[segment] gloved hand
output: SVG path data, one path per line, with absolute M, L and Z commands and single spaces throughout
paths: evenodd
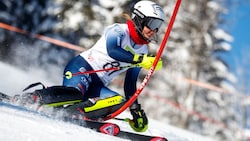
M 151 55 L 147 55 L 145 54 L 143 55 L 135 54 L 133 60 L 135 64 L 139 64 L 137 65 L 146 69 L 150 69 L 150 68 L 153 64 L 154 61 L 156 57 Z M 160 58 L 159 61 L 157 63 L 155 70 L 160 70 L 162 67 L 162 61 Z
M 132 129 L 137 132 L 145 132 L 148 128 L 148 120 L 146 115 L 144 111 L 143 109 L 142 111 L 140 104 L 133 104 L 130 108 L 131 115 L 133 116 L 133 120 L 130 120 L 129 123 Z

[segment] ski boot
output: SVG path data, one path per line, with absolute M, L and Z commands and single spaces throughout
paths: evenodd
M 111 114 L 120 108 L 124 105 L 126 101 L 124 97 L 120 95 L 116 95 L 116 96 L 109 97 L 104 99 L 96 98 L 90 98 L 86 101 L 71 106 L 67 109 L 69 114 L 71 112 L 72 115 L 82 115 L 87 119 L 96 120 L 101 119 Z

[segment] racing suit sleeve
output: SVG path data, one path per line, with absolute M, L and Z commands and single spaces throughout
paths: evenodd
M 107 43 L 106 41 L 106 43 L 108 55 L 114 59 L 118 61 L 129 63 L 133 63 L 133 59 L 134 55 L 130 52 L 125 50 L 122 48 L 121 47 L 123 37 L 124 39 L 125 33 L 122 28 L 118 25 L 115 25 L 115 26 L 108 29 L 107 30 L 105 35 Z
M 135 92 L 137 88 L 136 85 L 137 79 L 139 75 L 139 73 L 141 69 L 142 68 L 130 68 L 129 70 L 128 68 L 126 75 L 124 85 L 124 90 L 126 99 L 129 100 Z M 134 103 L 138 104 L 138 103 L 137 99 Z

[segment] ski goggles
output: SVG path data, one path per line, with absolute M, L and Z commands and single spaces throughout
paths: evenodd
M 157 32 L 160 28 L 163 22 L 162 20 L 154 18 L 147 18 L 145 22 L 145 26 L 151 30 L 155 30 L 156 28 Z

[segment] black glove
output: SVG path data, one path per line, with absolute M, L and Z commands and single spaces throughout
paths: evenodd
M 133 104 L 130 108 L 131 115 L 133 116 L 133 120 L 130 120 L 129 123 L 132 129 L 133 129 L 137 132 L 143 132 L 147 130 L 148 126 L 148 120 L 146 115 L 144 111 L 144 110 L 141 109 L 141 105 L 139 104 Z

